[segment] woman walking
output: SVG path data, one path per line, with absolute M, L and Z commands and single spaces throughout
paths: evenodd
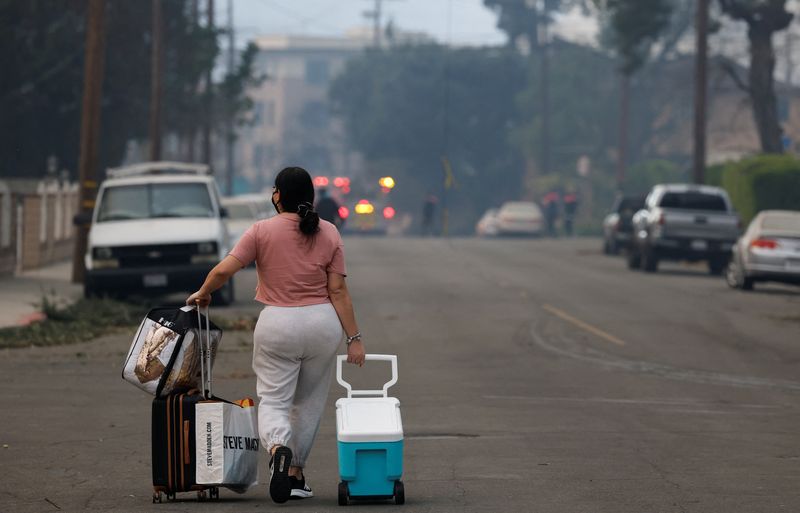
M 255 299 L 266 305 L 260 315 L 254 331 L 253 367 L 257 380 L 259 433 L 262 444 L 270 453 L 270 495 L 275 502 L 282 503 L 291 498 L 311 498 L 314 494 L 305 481 L 303 470 L 318 429 L 328 393 L 337 350 L 344 335 L 347 339 L 347 361 L 360 366 L 364 364 L 365 353 L 345 279 L 346 273 L 342 240 L 334 225 L 319 218 L 314 209 L 314 189 L 310 175 L 301 167 L 287 167 L 276 176 L 271 200 L 279 215 L 256 223 L 243 236 L 230 253 L 208 275 L 201 288 L 187 299 L 187 304 L 205 306 L 210 303 L 211 293 L 223 286 L 236 272 L 255 261 L 258 279 Z

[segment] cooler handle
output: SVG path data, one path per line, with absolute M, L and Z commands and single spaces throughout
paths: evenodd
M 343 365 L 347 359 L 347 355 L 337 355 L 337 371 L 336 376 L 337 382 L 347 390 L 347 397 L 351 398 L 354 396 L 373 396 L 377 395 L 385 397 L 388 397 L 388 389 L 392 386 L 397 383 L 398 377 L 397 355 L 373 354 L 367 354 L 364 361 L 390 361 L 392 370 L 392 379 L 384 384 L 382 390 L 353 390 L 351 385 L 343 379 L 342 373 Z

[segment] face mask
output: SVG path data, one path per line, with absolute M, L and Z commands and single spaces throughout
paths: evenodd
M 277 204 L 274 199 L 274 191 L 273 194 L 271 198 L 271 202 L 275 210 L 279 215 L 280 213 L 280 211 Z

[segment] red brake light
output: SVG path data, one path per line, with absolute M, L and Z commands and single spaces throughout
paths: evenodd
M 778 245 L 777 241 L 769 239 L 760 238 L 751 242 L 750 246 L 751 248 L 768 249 L 777 249 Z
M 664 225 L 666 220 L 665 217 L 666 216 L 662 213 L 661 212 L 658 222 L 659 225 Z
M 396 212 L 394 208 L 389 206 L 388 206 L 383 209 L 383 215 L 385 219 L 391 219 L 395 216 Z
M 349 209 L 344 206 L 340 206 L 338 210 L 339 215 L 341 219 L 347 219 L 349 215 Z
M 318 187 L 327 187 L 329 184 L 329 178 L 325 176 L 318 176 L 313 179 L 313 184 Z

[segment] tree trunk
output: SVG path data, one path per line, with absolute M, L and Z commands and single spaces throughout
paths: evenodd
M 775 58 L 772 40 L 773 31 L 751 27 L 749 31 L 751 63 L 749 73 L 750 97 L 753 108 L 754 119 L 758 130 L 762 151 L 766 153 L 783 153 L 782 130 L 778 120 L 777 103 L 773 78 L 775 63 Z

